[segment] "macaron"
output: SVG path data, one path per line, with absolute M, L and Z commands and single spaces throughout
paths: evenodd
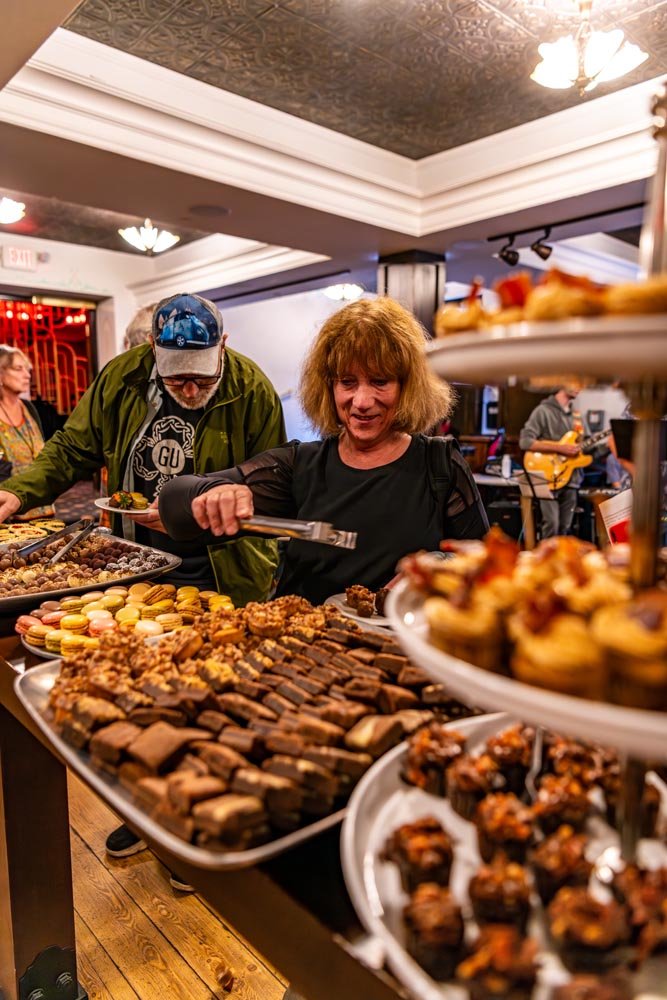
M 144 620 L 142 619 L 136 623 L 134 630 L 136 634 L 140 634 L 146 636 L 152 636 L 164 634 L 164 629 L 162 625 L 152 620 Z
M 53 628 L 46 636 L 44 645 L 46 650 L 55 654 L 59 654 L 61 651 L 61 643 L 62 639 L 65 634 L 62 630 Z
M 99 640 L 97 637 L 89 636 L 82 636 L 84 644 L 83 649 L 92 649 L 99 648 Z
M 181 615 L 176 613 L 165 613 L 158 615 L 155 619 L 155 621 L 162 626 L 165 632 L 173 631 L 175 629 L 183 625 L 183 619 Z
M 66 656 L 79 652 L 85 647 L 85 637 L 83 636 L 67 632 L 64 632 L 61 642 L 61 653 Z
M 32 616 L 36 617 L 42 622 L 44 618 L 49 612 L 44 609 L 40 607 L 40 608 L 36 609 L 31 612 Z
M 195 599 L 199 600 L 199 591 L 197 587 L 191 586 L 180 586 L 176 592 L 176 597 L 177 601 Z
M 67 613 L 60 621 L 60 628 L 67 632 L 76 633 L 82 633 L 86 631 L 88 626 L 88 619 L 84 614 L 72 613 Z
M 139 608 L 130 606 L 126 606 L 118 611 L 115 616 L 115 620 L 120 623 L 131 622 L 137 622 L 141 615 Z
M 119 624 L 112 618 L 102 618 L 104 619 L 97 618 L 90 621 L 88 629 L 89 636 L 96 637 L 108 631 L 118 630 Z
M 18 634 L 23 635 L 27 633 L 31 627 L 41 625 L 41 620 L 33 615 L 22 615 L 17 618 L 15 626 L 15 630 Z
M 102 592 L 91 592 L 86 594 L 81 595 L 81 600 L 84 606 L 89 604 L 94 603 L 101 599 L 103 595 Z
M 103 619 L 113 620 L 113 616 L 111 611 L 107 609 L 99 609 L 86 610 L 84 608 L 84 613 L 89 622 L 99 619 L 105 620 Z
M 67 611 L 58 610 L 46 612 L 42 619 L 42 624 L 46 625 L 57 626 L 63 617 L 67 615 Z
M 98 602 L 101 607 L 110 611 L 114 612 L 123 607 L 125 602 L 123 596 L 113 594 L 115 595 L 106 595 Z
M 104 596 L 106 597 L 110 596 L 126 598 L 128 595 L 128 588 L 119 586 L 114 586 L 105 591 Z
M 60 603 L 60 609 L 65 611 L 72 612 L 79 611 L 83 606 L 83 602 L 79 597 L 64 598 Z
M 40 624 L 31 627 L 26 634 L 26 641 L 35 646 L 40 647 L 44 646 L 46 635 L 53 630 L 53 626 L 44 625 Z
M 133 598 L 137 597 L 143 599 L 144 595 L 152 589 L 152 585 L 147 583 L 139 582 L 139 583 L 132 584 L 128 590 L 128 597 Z
M 61 610 L 61 603 L 58 601 L 45 601 L 41 603 L 41 608 L 48 612 L 54 611 Z

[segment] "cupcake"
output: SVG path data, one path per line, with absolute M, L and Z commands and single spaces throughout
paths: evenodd
M 585 857 L 586 839 L 582 834 L 577 834 L 571 826 L 562 825 L 551 835 L 543 840 L 532 852 L 531 861 L 537 890 L 545 907 L 552 900 L 558 890 L 565 886 L 587 886 L 593 866 Z
M 534 731 L 519 724 L 505 730 L 489 739 L 486 745 L 486 751 L 497 764 L 506 781 L 507 790 L 519 795 L 524 791 L 526 777 L 531 764 L 534 736 Z
M 504 854 L 498 853 L 489 865 L 483 865 L 469 882 L 468 892 L 474 916 L 478 924 L 499 923 L 513 926 L 524 933 L 530 912 L 530 886 L 526 869 L 515 862 L 509 862 Z
M 657 710 L 667 710 L 667 591 L 654 589 L 642 592 L 631 601 L 598 610 L 591 620 L 591 633 L 606 653 L 608 663 L 610 700 L 621 705 Z
M 393 862 L 398 866 L 403 887 L 406 892 L 411 893 L 422 883 L 434 883 L 441 886 L 448 886 L 453 856 L 451 840 L 437 819 L 430 817 L 425 817 L 412 823 L 402 825 L 391 835 L 386 844 L 382 856 L 383 860 Z
M 629 928 L 624 908 L 614 900 L 607 903 L 598 902 L 584 887 L 565 887 L 560 889 L 547 909 L 550 931 L 564 963 L 571 971 L 601 972 L 623 963 L 625 957 L 623 947 L 629 939 Z
M 427 725 L 419 729 L 410 737 L 402 775 L 405 781 L 435 795 L 441 796 L 445 795 L 445 779 L 446 771 L 453 761 L 462 755 L 466 741 L 466 737 L 434 719 Z
M 471 1000 L 529 1000 L 536 981 L 536 967 L 535 960 L 537 945 L 535 941 L 523 937 L 515 927 L 500 924 L 484 926 L 469 955 L 456 969 L 457 978 L 468 988 Z
M 456 758 L 446 771 L 446 782 L 447 796 L 453 809 L 465 819 L 472 819 L 479 802 L 490 792 L 501 790 L 505 787 L 505 781 L 495 761 L 487 754 L 476 756 L 464 754 Z
M 504 632 L 501 617 L 497 610 L 488 605 L 482 605 L 470 598 L 460 604 L 448 599 L 439 597 L 428 597 L 424 603 L 423 610 L 429 626 L 431 640 L 436 646 L 451 655 L 476 666 L 498 673 L 503 668 L 504 654 Z
M 612 883 L 612 891 L 619 902 L 626 906 L 629 916 L 631 939 L 638 945 L 638 957 L 640 961 L 659 950 L 664 950 L 667 946 L 667 867 L 653 870 L 643 869 L 633 864 L 628 864 L 624 870 L 616 874 Z
M 547 768 L 557 775 L 566 775 L 579 780 L 586 786 L 601 781 L 605 769 L 612 759 L 617 760 L 616 756 L 612 751 L 559 736 L 552 736 L 546 749 L 546 760 Z
M 540 779 L 534 810 L 536 818 L 543 831 L 547 834 L 554 832 L 561 824 L 567 824 L 578 830 L 582 828 L 590 811 L 591 805 L 587 792 L 578 780 L 563 776 L 547 774 Z
M 548 593 L 543 596 L 533 595 L 517 614 L 511 616 L 508 622 L 508 629 L 514 644 L 510 665 L 512 674 L 520 681 L 561 693 L 598 700 L 605 698 L 607 678 L 604 654 L 599 644 L 592 636 L 585 619 L 560 611 L 557 597 Z
M 478 805 L 475 816 L 480 853 L 483 861 L 490 862 L 497 851 L 503 851 L 511 861 L 523 862 L 534 835 L 534 818 L 532 808 L 525 805 L 512 793 L 488 794 Z
M 569 983 L 557 987 L 553 993 L 552 1000 L 632 1000 L 634 993 L 625 971 L 615 970 L 608 975 L 601 977 L 584 974 L 574 976 Z
M 452 977 L 460 956 L 464 927 L 461 911 L 449 890 L 435 883 L 424 883 L 417 887 L 403 911 L 406 928 L 406 945 L 408 952 L 422 968 L 438 981 L 445 980 Z

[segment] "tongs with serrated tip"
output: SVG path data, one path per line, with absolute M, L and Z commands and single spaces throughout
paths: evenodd
M 44 547 L 59 539 L 67 536 L 75 532 L 75 537 L 66 543 L 64 547 L 57 552 L 50 562 L 58 561 L 74 544 L 88 535 L 96 525 L 96 520 L 88 515 L 78 521 L 66 526 L 57 532 L 51 533 L 44 537 L 23 546 L 14 552 L 14 558 L 25 558 Z
M 357 533 L 335 529 L 330 523 L 318 521 L 308 521 L 256 516 L 238 519 L 243 531 L 254 532 L 267 535 L 288 537 L 305 541 L 316 542 L 347 549 L 355 549 L 357 540 Z

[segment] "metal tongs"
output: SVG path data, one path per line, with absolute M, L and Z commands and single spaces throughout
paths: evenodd
M 242 530 L 268 535 L 289 537 L 305 541 L 316 542 L 347 549 L 355 549 L 357 540 L 357 533 L 335 529 L 330 523 L 317 521 L 307 521 L 258 516 L 238 520 Z
M 66 526 L 58 532 L 49 534 L 45 537 L 29 543 L 15 551 L 14 557 L 25 558 L 33 553 L 59 539 L 74 533 L 73 537 L 49 559 L 49 564 L 54 564 L 64 557 L 74 545 L 86 538 L 98 523 L 92 516 L 84 516 L 78 521 Z

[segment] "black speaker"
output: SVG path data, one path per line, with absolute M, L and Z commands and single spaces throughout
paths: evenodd
M 490 525 L 498 525 L 503 531 L 507 535 L 517 540 L 520 538 L 522 531 L 522 522 L 521 509 L 519 503 L 505 500 L 493 501 L 487 505 L 487 513 Z

